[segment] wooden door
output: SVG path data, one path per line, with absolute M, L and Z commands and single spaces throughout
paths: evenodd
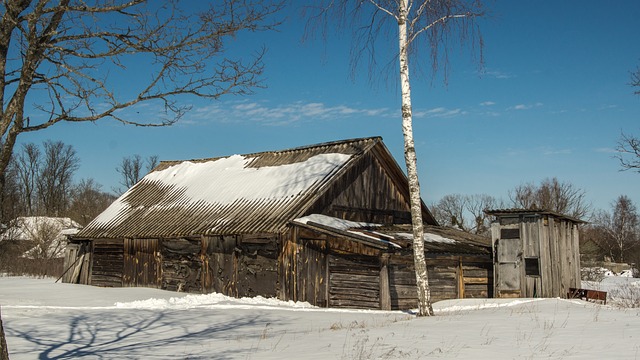
M 496 257 L 495 261 L 496 287 L 496 297 L 521 297 L 522 259 L 522 246 L 521 239 L 516 239 L 497 239 L 494 245 Z
M 159 255 L 159 244 L 158 239 L 125 239 L 124 244 L 124 263 L 123 286 L 138 286 L 159 288 L 161 284 L 161 273 Z

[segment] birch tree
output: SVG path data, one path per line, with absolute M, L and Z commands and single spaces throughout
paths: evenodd
M 354 37 L 352 49 L 352 67 L 357 68 L 358 59 L 367 54 L 370 66 L 370 74 L 374 74 L 378 55 L 375 50 L 376 43 L 386 34 L 396 38 L 397 50 L 391 60 L 397 59 L 401 100 L 401 122 L 404 141 L 404 155 L 409 184 L 413 237 L 413 250 L 416 275 L 418 302 L 418 316 L 433 316 L 424 247 L 424 229 L 422 217 L 422 204 L 417 166 L 417 158 L 413 133 L 412 110 L 412 99 L 410 79 L 410 57 L 417 54 L 422 45 L 423 39 L 431 55 L 431 64 L 434 71 L 443 66 L 446 74 L 449 44 L 458 40 L 462 42 L 471 39 L 473 44 L 483 45 L 474 20 L 485 14 L 481 1 L 447 0 L 324 0 L 311 10 L 311 20 L 321 25 L 325 32 L 334 23 L 352 30 Z
M 227 0 L 200 3 L 177 0 L 6 0 L 0 2 L 0 194 L 2 194 L 3 177 L 19 135 L 48 128 L 60 122 L 75 123 L 111 119 L 124 124 L 140 126 L 163 126 L 173 124 L 190 109 L 181 95 L 212 99 L 231 94 L 247 94 L 261 85 L 263 50 L 243 55 L 237 53 L 232 56 L 226 52 L 228 43 L 241 33 L 268 30 L 277 25 L 270 17 L 283 6 L 283 1 Z M 161 113 L 141 117 L 141 104 L 157 106 Z M 127 85 L 124 89 L 114 76 L 115 72 L 122 74 Z

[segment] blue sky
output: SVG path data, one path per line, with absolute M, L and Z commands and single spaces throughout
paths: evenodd
M 429 204 L 448 194 L 487 194 L 508 200 L 508 191 L 518 185 L 554 176 L 583 189 L 595 208 L 606 208 L 619 195 L 626 194 L 640 207 L 640 173 L 621 172 L 613 151 L 622 131 L 639 135 L 640 98 L 629 85 L 630 73 L 640 65 L 640 48 L 636 42 L 640 33 L 640 2 L 634 0 L 614 1 L 521 1 L 499 0 L 485 3 L 492 15 L 480 22 L 484 43 L 485 68 L 480 73 L 467 48 L 451 48 L 448 81 L 445 85 L 441 71 L 433 79 L 425 56 L 420 73 L 413 63 L 412 83 L 414 127 L 423 197 Z M 280 31 L 240 37 L 228 46 L 230 51 L 267 46 L 265 88 L 248 97 L 228 97 L 209 102 L 185 98 L 194 108 L 180 123 L 168 128 L 134 128 L 110 121 L 82 124 L 59 124 L 46 130 L 21 136 L 20 141 L 38 143 L 50 139 L 73 145 L 82 161 L 76 178 L 93 178 L 107 190 L 118 186 L 119 177 L 115 170 L 123 157 L 138 154 L 143 156 L 158 155 L 161 160 L 202 158 L 280 149 L 356 137 L 381 136 L 399 163 L 403 164 L 400 119 L 400 95 L 393 79 L 381 71 L 378 79 L 371 82 L 364 66 L 351 79 L 349 62 L 350 34 L 331 33 L 326 42 L 319 39 L 302 42 L 305 23 L 296 9 L 290 8 L 281 15 L 287 17 Z M 397 43 L 379 44 L 382 53 L 389 51 L 389 58 L 379 58 L 380 63 L 388 62 Z M 134 79 L 138 71 L 132 71 L 121 79 L 123 88 Z M 155 116 L 152 110 L 139 116 Z

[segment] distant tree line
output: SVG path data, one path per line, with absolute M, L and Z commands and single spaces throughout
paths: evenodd
M 123 158 L 115 170 L 120 176 L 120 187 L 113 187 L 111 192 L 103 190 L 101 185 L 93 178 L 82 179 L 76 182 L 74 178 L 80 166 L 80 160 L 74 148 L 59 141 L 44 141 L 41 146 L 33 143 L 22 144 L 12 157 L 5 175 L 5 185 L 1 194 L 0 217 L 0 224 L 6 224 L 13 219 L 24 216 L 68 217 L 84 226 L 99 214 L 121 194 L 136 183 L 154 167 L 158 164 L 158 157 L 154 155 L 145 159 L 137 154 Z
M 556 178 L 543 179 L 539 184 L 529 183 L 516 186 L 508 192 L 509 201 L 505 201 L 485 194 L 464 195 L 460 194 L 447 194 L 429 207 L 440 224 L 444 226 L 454 227 L 466 232 L 488 236 L 490 235 L 490 219 L 483 211 L 489 209 L 514 208 L 537 209 L 552 211 L 588 222 L 581 227 L 580 241 L 588 259 L 607 259 L 614 262 L 640 264 L 640 216 L 636 206 L 628 196 L 621 195 L 613 201 L 609 209 L 593 209 L 586 199 L 586 192 L 570 183 L 560 181 Z
M 79 167 L 80 161 L 74 148 L 59 141 L 45 141 L 41 146 L 31 143 L 25 143 L 15 152 L 10 161 L 5 174 L 5 184 L 2 194 L 1 221 L 4 223 L 20 216 L 36 216 L 69 217 L 84 225 L 99 213 L 114 199 L 113 195 L 103 192 L 99 184 L 94 179 L 83 179 L 75 184 L 74 176 Z

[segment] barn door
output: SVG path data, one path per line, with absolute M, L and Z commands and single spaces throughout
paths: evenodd
M 512 239 L 503 239 L 495 240 L 495 252 L 496 258 L 495 262 L 496 286 L 496 297 L 520 297 L 521 293 L 522 253 L 522 246 L 520 238 Z
M 160 280 L 161 274 L 159 256 L 158 239 L 125 239 L 124 244 L 124 263 L 123 286 L 160 287 Z

